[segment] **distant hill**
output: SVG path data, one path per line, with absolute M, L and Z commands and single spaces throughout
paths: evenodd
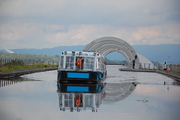
M 62 46 L 51 48 L 37 49 L 13 49 L 11 50 L 15 53 L 24 53 L 31 54 L 46 55 L 52 56 L 57 55 L 61 55 L 59 54 L 63 51 L 81 51 L 83 50 L 85 46 L 81 45 L 77 46 Z
M 136 45 L 132 46 L 135 50 L 146 57 L 152 61 L 162 62 L 167 61 L 173 63 L 180 63 L 180 53 L 179 55 L 180 49 L 180 44 L 164 44 L 160 45 Z M 36 49 L 10 49 L 15 53 L 25 53 L 29 54 L 46 55 L 52 56 L 59 55 L 63 51 L 81 51 L 84 49 L 85 45 L 80 45 L 78 46 L 61 46 L 52 48 Z M 123 55 L 116 52 L 112 53 L 111 53 L 105 57 L 109 58 L 107 59 L 118 60 L 125 60 L 125 58 Z M 0 52 L 7 52 L 4 50 L 0 50 Z
M 171 63 L 180 63 L 180 44 L 164 44 L 160 45 L 137 45 L 132 47 L 138 52 L 146 57 L 152 61 L 163 62 L 167 61 Z
M 62 46 L 51 48 L 37 49 L 11 49 L 11 51 L 13 51 L 15 53 L 23 53 L 30 54 L 43 55 L 47 55 L 51 56 L 60 55 L 61 52 L 64 51 L 82 51 L 84 49 L 85 45 L 80 45 L 78 46 Z M 0 52 L 7 52 L 4 50 L 0 50 Z

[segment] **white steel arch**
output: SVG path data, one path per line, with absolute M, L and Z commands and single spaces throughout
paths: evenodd
M 91 42 L 85 47 L 83 51 L 92 51 L 97 52 L 105 56 L 111 52 L 118 52 L 124 55 L 126 58 L 129 64 L 130 63 L 135 59 L 135 56 L 137 56 L 137 59 L 135 61 L 135 68 L 139 70 L 140 64 L 139 58 L 135 50 L 125 41 L 121 39 L 114 37 L 103 37 L 98 39 L 97 39 Z

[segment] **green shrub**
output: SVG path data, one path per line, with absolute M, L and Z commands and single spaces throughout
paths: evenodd
M 56 67 L 59 65 L 48 65 L 44 64 L 40 64 L 38 65 L 24 65 L 20 66 L 8 65 L 2 66 L 0 67 L 0 71 L 9 71 L 16 70 L 29 69 L 37 68 L 41 68 L 46 67 L 44 68 L 52 67 Z

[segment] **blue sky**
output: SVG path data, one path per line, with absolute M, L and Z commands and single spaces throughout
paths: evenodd
M 180 1 L 178 0 L 149 0 L 151 1 L 143 0 L 72 0 L 0 0 L 0 49 L 4 49 L 5 47 L 9 49 L 26 48 L 50 48 L 58 46 L 85 45 L 94 40 L 101 37 L 110 36 L 117 37 L 126 41 L 131 45 L 144 45 L 167 44 L 180 44 Z

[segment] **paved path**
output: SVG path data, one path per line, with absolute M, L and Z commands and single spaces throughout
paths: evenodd
M 180 73 L 179 72 L 175 72 L 171 71 L 167 72 L 162 70 L 151 70 L 137 69 L 125 68 L 121 68 L 118 70 L 122 71 L 126 71 L 135 72 L 155 72 L 161 74 L 162 74 L 171 78 L 172 78 L 177 81 L 180 82 Z
M 19 77 L 22 75 L 29 74 L 37 72 L 41 72 L 53 70 L 57 70 L 59 68 L 55 67 L 50 67 L 52 68 L 37 68 L 31 69 L 17 70 L 4 72 L 0 72 L 0 79 L 11 79 Z

